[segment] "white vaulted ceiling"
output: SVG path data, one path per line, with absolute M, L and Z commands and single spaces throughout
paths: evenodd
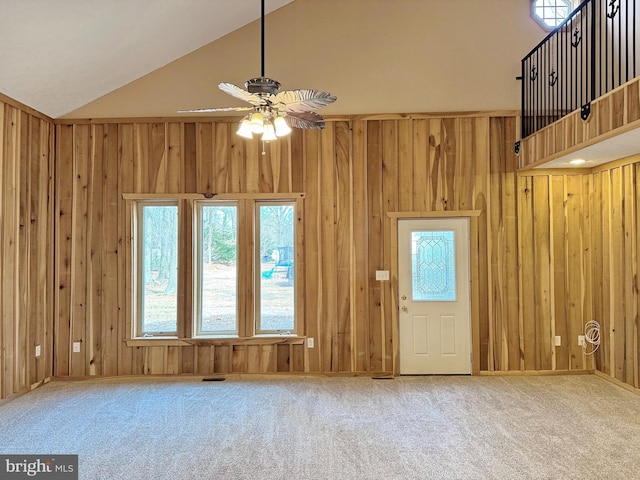
M 241 105 L 241 101 L 224 95 L 215 86 L 222 81 L 240 85 L 260 73 L 260 0 L 0 0 L 0 92 L 53 118 L 103 118 L 180 116 L 176 110 Z M 266 0 L 266 60 L 266 75 L 279 81 L 286 90 L 305 88 L 329 91 L 339 100 L 321 111 L 325 115 L 463 111 L 518 110 L 520 59 L 546 35 L 529 15 L 529 0 Z
M 88 103 L 221 37 L 259 18 L 261 4 L 256 0 L 0 0 L 0 92 L 52 117 L 57 117 Z M 293 0 L 266 0 L 266 11 L 270 12 L 287 4 Z

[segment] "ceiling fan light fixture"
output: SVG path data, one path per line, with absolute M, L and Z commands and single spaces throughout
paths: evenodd
M 280 137 L 288 135 L 292 131 L 285 119 L 284 116 L 277 116 L 274 121 L 275 132 L 276 136 Z
M 255 112 L 251 115 L 250 122 L 251 128 L 253 133 L 259 134 L 263 133 L 264 129 L 264 115 L 260 112 Z
M 253 133 L 251 123 L 248 116 L 245 116 L 241 121 L 238 128 L 237 133 L 238 135 L 248 139 L 252 139 Z
M 264 132 L 261 139 L 266 142 L 272 141 L 277 139 L 277 136 L 275 131 L 274 126 L 271 122 L 267 121 L 264 125 Z

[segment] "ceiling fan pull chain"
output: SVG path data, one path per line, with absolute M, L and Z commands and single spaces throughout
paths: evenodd
M 263 141 L 262 142 L 262 153 L 260 153 L 264 156 L 266 155 L 265 144 L 267 142 Z

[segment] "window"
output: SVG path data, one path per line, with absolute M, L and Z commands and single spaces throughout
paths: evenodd
M 211 338 L 251 337 L 257 335 L 298 334 L 297 309 L 296 257 L 301 241 L 298 237 L 302 231 L 296 224 L 301 221 L 302 193 L 299 198 L 278 198 L 271 194 L 220 195 L 213 199 L 194 198 L 190 195 L 175 195 L 173 200 L 150 194 L 139 196 L 131 194 L 124 197 L 132 201 L 133 263 L 133 338 L 150 337 Z
M 295 242 L 294 217 L 295 203 L 289 202 L 262 202 L 257 205 L 257 236 L 258 240 L 256 252 L 259 277 L 256 282 L 257 287 L 256 304 L 256 333 L 295 332 L 295 283 L 294 266 Z
M 573 0 L 532 0 L 532 16 L 540 23 L 543 28 L 550 30 L 555 28 L 567 18 L 573 10 Z
M 196 258 L 194 267 L 195 277 L 194 301 L 196 313 L 196 335 L 238 335 L 238 307 L 237 303 L 238 281 L 237 243 L 238 237 L 237 204 L 233 202 L 226 203 L 214 202 L 205 203 L 197 202 L 196 207 L 196 240 L 195 244 Z
M 177 327 L 178 297 L 177 293 L 178 279 L 178 202 L 141 202 L 137 204 L 136 227 L 134 231 L 136 235 L 135 250 L 135 295 L 136 299 L 135 328 L 136 336 L 176 335 Z
M 412 265 L 412 301 L 456 301 L 455 230 L 445 231 L 415 231 L 411 233 Z

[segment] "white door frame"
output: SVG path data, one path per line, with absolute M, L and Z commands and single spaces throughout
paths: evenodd
M 454 217 L 469 217 L 469 232 L 470 254 L 469 258 L 471 286 L 470 290 L 471 304 L 470 314 L 471 326 L 472 375 L 479 374 L 480 361 L 478 312 L 479 306 L 479 297 L 478 284 L 473 280 L 478 278 L 478 251 L 472 247 L 478 244 L 478 218 L 482 212 L 478 210 L 460 210 L 456 211 L 410 212 L 389 212 L 388 215 L 391 220 L 391 250 L 390 254 L 391 264 L 391 291 L 392 295 L 391 302 L 393 345 L 393 375 L 399 375 L 399 295 L 398 272 L 398 219 L 444 219 Z

